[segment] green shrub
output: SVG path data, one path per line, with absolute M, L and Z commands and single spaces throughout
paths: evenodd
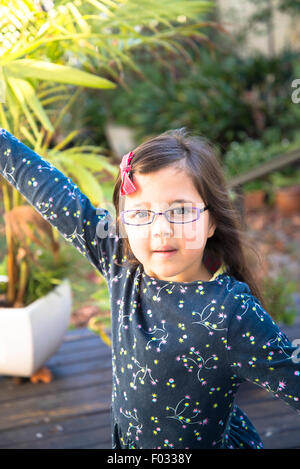
M 277 322 L 281 322 L 288 325 L 292 325 L 297 315 L 297 310 L 293 295 L 297 290 L 297 286 L 295 282 L 287 281 L 286 276 L 282 274 L 275 278 L 268 277 L 264 280 L 263 291 L 266 305 L 266 309 L 272 318 Z
M 53 254 L 43 250 L 38 258 L 39 260 L 37 265 L 31 263 L 25 297 L 24 306 L 26 306 L 50 292 L 53 288 L 61 283 L 63 279 L 67 277 L 71 267 L 71 263 L 69 258 L 64 251 L 60 250 L 57 262 L 53 258 Z
M 243 174 L 261 164 L 264 163 L 270 159 L 270 154 L 266 150 L 262 142 L 258 140 L 247 140 L 241 143 L 234 141 L 230 144 L 228 150 L 224 156 L 223 160 L 225 173 L 228 178 Z
M 267 145 L 281 143 L 283 139 L 290 139 L 293 133 L 297 131 L 299 108 L 291 102 L 291 77 L 295 76 L 296 65 L 300 53 L 285 51 L 274 58 L 258 55 L 242 58 L 231 53 L 217 52 L 211 54 L 199 46 L 198 55 L 195 53 L 192 64 L 188 65 L 179 59 L 172 60 L 170 68 L 163 67 L 157 62 L 149 61 L 147 55 L 139 57 L 144 78 L 131 72 L 125 72 L 129 92 L 120 87 L 112 93 L 104 93 L 87 89 L 83 105 L 83 117 L 95 140 L 103 138 L 105 124 L 109 120 L 132 127 L 135 131 L 139 141 L 150 135 L 156 135 L 169 129 L 185 126 L 192 131 L 204 136 L 220 145 L 222 152 L 226 151 L 229 144 L 233 141 L 242 142 L 247 139 L 261 140 Z M 255 108 L 263 117 L 263 128 L 260 127 L 255 114 Z M 247 101 L 245 92 L 253 93 L 252 104 Z

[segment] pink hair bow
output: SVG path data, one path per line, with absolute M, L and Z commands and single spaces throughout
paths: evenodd
M 131 165 L 129 164 L 133 156 L 133 152 L 132 151 L 123 156 L 120 166 L 121 170 L 122 185 L 121 183 L 120 193 L 122 196 L 127 195 L 137 190 L 135 186 L 131 180 L 128 173 L 132 170 Z

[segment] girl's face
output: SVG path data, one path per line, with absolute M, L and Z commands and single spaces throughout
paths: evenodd
M 202 263 L 203 254 L 207 239 L 214 234 L 215 226 L 210 219 L 209 209 L 201 213 L 198 220 L 182 224 L 171 223 L 162 215 L 156 215 L 153 223 L 141 226 L 123 225 L 132 251 L 135 256 L 143 265 L 145 273 L 149 276 L 163 280 L 186 282 L 201 280 L 207 281 L 212 277 Z M 120 210 L 147 209 L 155 211 L 163 211 L 173 208 L 178 208 L 181 214 L 180 207 L 188 208 L 193 207 L 203 208 L 205 205 L 189 176 L 181 169 L 170 166 L 153 173 L 147 174 L 134 173 L 133 181 L 137 189 L 134 193 L 124 196 L 124 206 Z M 176 250 L 168 255 L 157 252 L 166 245 Z M 182 199 L 188 202 L 174 202 Z

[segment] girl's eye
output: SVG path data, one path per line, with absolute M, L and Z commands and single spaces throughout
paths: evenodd
M 139 210 L 141 211 L 138 211 L 134 212 L 134 216 L 137 218 L 141 218 L 146 217 L 148 216 L 148 212 L 147 210 L 145 211 Z
M 181 207 L 173 209 L 173 212 L 177 214 L 181 214 L 184 213 L 184 207 Z
M 190 222 L 196 219 L 196 213 L 193 208 L 185 207 L 179 207 L 170 210 L 170 221 L 176 222 L 179 223 L 186 222 Z
M 180 215 L 185 214 L 190 212 L 190 209 L 185 207 L 180 207 L 172 209 L 172 213 L 176 215 Z

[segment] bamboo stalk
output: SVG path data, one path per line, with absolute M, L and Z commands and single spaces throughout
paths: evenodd
M 111 340 L 107 334 L 106 334 L 104 325 L 100 325 L 98 331 L 100 336 L 104 343 L 108 345 L 110 347 L 112 347 L 112 343 Z
M 19 282 L 17 296 L 15 301 L 13 307 L 24 307 L 24 296 L 25 294 L 28 281 L 28 277 L 29 271 L 28 265 L 26 257 L 24 257 L 20 262 L 20 267 Z
M 7 251 L 7 256 L 8 254 L 7 262 L 8 280 L 7 293 L 6 293 L 8 305 L 12 305 L 14 302 L 16 292 L 15 287 L 17 282 L 17 278 L 16 263 L 14 252 L 14 243 L 11 230 L 8 223 L 5 223 L 5 228 Z M 8 183 L 4 180 L 3 189 L 3 200 L 5 213 L 9 212 L 11 208 L 11 204 Z
M 112 347 L 112 343 L 110 338 L 107 333 L 106 333 L 104 324 L 99 323 L 99 321 L 97 317 L 92 317 L 89 321 L 88 326 L 90 329 L 98 333 L 103 342 L 106 344 L 110 347 Z
M 19 191 L 13 187 L 12 188 L 12 207 L 20 206 L 21 204 L 21 195 Z

